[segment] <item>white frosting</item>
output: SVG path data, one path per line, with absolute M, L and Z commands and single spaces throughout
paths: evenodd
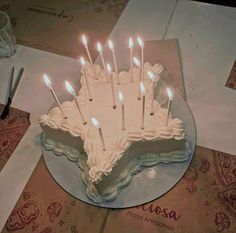
M 182 150 L 169 152 L 167 153 L 153 154 L 149 153 L 138 157 L 131 160 L 120 174 L 118 174 L 117 178 L 113 180 L 113 183 L 106 188 L 103 193 L 99 193 L 96 187 L 93 183 L 87 181 L 84 175 L 83 177 L 82 175 L 84 183 L 88 186 L 87 187 L 86 191 L 89 198 L 94 202 L 98 204 L 105 201 L 111 201 L 115 199 L 118 195 L 118 190 L 125 187 L 131 182 L 132 176 L 142 170 L 143 167 L 151 167 L 159 163 L 165 163 L 182 162 L 187 160 L 188 156 L 191 152 L 190 144 L 186 141 L 186 147 Z
M 71 161 L 75 162 L 76 160 L 77 162 L 81 154 L 79 150 L 74 147 L 68 146 L 63 143 L 57 142 L 53 140 L 48 138 L 46 134 L 47 133 L 42 133 L 41 138 L 41 140 L 46 150 L 52 150 L 55 154 L 59 156 L 64 155 Z
M 158 63 L 153 66 L 153 71 L 158 74 L 161 74 L 163 72 L 164 68 L 160 63 Z
M 110 83 L 108 83 L 104 72 L 99 65 L 95 65 L 95 67 L 98 79 L 95 79 L 92 67 L 87 62 L 86 67 L 86 75 L 90 86 L 93 102 L 89 100 L 84 74 L 82 69 L 81 88 L 77 97 L 78 102 L 88 124 L 83 125 L 74 101 L 66 101 L 61 105 L 68 119 L 64 119 L 58 107 L 53 108 L 49 113 L 41 116 L 39 122 L 43 126 L 60 130 L 64 132 L 68 132 L 74 137 L 81 137 L 84 143 L 84 149 L 88 156 L 87 163 L 89 170 L 89 179 L 93 182 L 97 182 L 102 179 L 102 175 L 108 175 L 117 162 L 134 141 L 148 140 L 171 139 L 182 140 L 185 136 L 181 120 L 175 119 L 170 115 L 168 126 L 165 126 L 167 111 L 161 108 L 157 101 L 154 101 L 154 108 L 155 112 L 153 116 L 150 115 L 152 92 L 152 81 L 146 77 L 143 80 L 146 91 L 146 101 L 144 130 L 140 129 L 141 123 L 141 113 L 142 101 L 137 99 L 139 84 L 139 69 L 134 67 L 133 74 L 133 83 L 130 82 L 130 76 L 128 72 L 123 71 L 119 73 L 120 86 L 116 84 L 115 73 L 113 73 L 115 88 L 117 109 L 112 109 L 112 99 Z M 124 95 L 125 112 L 126 130 L 121 130 L 121 108 L 117 96 L 118 90 L 122 91 Z M 97 128 L 92 125 L 91 120 L 92 116 L 97 118 L 101 125 L 107 150 L 103 151 Z M 144 70 L 144 75 L 148 69 L 156 74 L 162 72 L 163 68 L 160 64 L 152 65 L 145 63 Z

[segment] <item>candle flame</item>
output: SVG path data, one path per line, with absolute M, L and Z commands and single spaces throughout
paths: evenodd
M 114 50 L 114 46 L 112 41 L 110 40 L 109 39 L 108 44 L 109 48 L 113 51 Z
M 172 91 L 168 88 L 167 89 L 167 94 L 170 100 L 172 100 L 173 96 L 173 95 Z
M 87 46 L 87 40 L 85 35 L 83 33 L 82 38 L 82 43 L 85 45 L 83 46 Z
M 74 89 L 70 83 L 66 80 L 65 81 L 65 85 L 67 90 L 71 95 L 75 96 L 76 94 Z
M 140 82 L 140 90 L 143 96 L 144 94 L 145 96 L 145 90 L 146 92 L 143 82 Z
M 107 71 L 111 74 L 112 73 L 112 69 L 110 64 L 108 62 L 106 66 L 107 66 Z
M 80 62 L 83 67 L 85 64 L 85 59 L 82 57 L 80 57 Z
M 133 39 L 131 38 L 129 38 L 129 49 L 132 49 L 134 45 L 133 43 Z
M 144 43 L 140 37 L 137 37 L 137 41 L 140 47 L 143 48 L 144 47 Z
M 139 60 L 135 57 L 133 57 L 133 61 L 137 67 L 138 66 L 140 69 L 141 65 L 141 64 Z
M 101 126 L 99 122 L 98 122 L 96 118 L 92 117 L 91 120 L 92 124 L 97 128 L 101 128 Z
M 44 74 L 43 77 L 45 83 L 48 88 L 52 88 L 52 85 L 50 80 L 46 74 Z
M 151 71 L 147 71 L 147 74 L 148 76 L 153 82 L 157 80 L 155 80 L 155 76 Z
M 97 42 L 97 49 L 99 53 L 102 53 L 103 50 L 100 42 Z
M 122 105 L 124 101 L 124 97 L 122 92 L 120 90 L 118 93 L 119 100 Z

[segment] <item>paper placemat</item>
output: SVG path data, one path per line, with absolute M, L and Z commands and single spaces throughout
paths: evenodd
M 18 43 L 31 47 L 48 51 L 70 57 L 76 58 L 80 55 L 84 54 L 84 49 L 79 42 L 79 35 L 86 33 L 91 40 L 90 43 L 92 57 L 95 58 L 97 53 L 95 50 L 95 41 L 93 40 L 104 42 L 112 30 L 115 24 L 122 12 L 128 0 L 116 0 L 108 1 L 100 0 L 96 1 L 92 0 L 72 0 L 68 1 L 60 0 L 55 1 L 53 0 L 33 0 L 23 0 L 19 1 L 13 0 L 1 0 L 0 9 L 6 12 L 10 15 L 12 23 L 17 40 Z
M 77 233 L 81 232 L 86 233 L 99 233 L 104 226 L 105 220 L 108 210 L 103 208 L 98 208 L 84 203 L 74 198 L 69 194 L 60 188 L 51 176 L 46 167 L 42 157 L 39 161 L 15 207 L 7 221 L 6 225 L 2 232 L 11 232 L 13 231 L 25 233 L 35 232 L 40 233 Z
M 236 226 L 236 160 L 235 156 L 197 146 L 194 158 L 190 166 L 182 180 L 169 192 L 159 199 L 148 204 L 120 211 L 118 210 L 110 211 L 107 222 L 104 233 L 114 232 L 112 233 L 125 232 L 125 229 L 129 229 L 129 233 L 140 233 L 151 232 L 155 233 L 160 232 L 165 233 L 169 232 L 184 233 L 192 232 L 197 233 L 214 232 L 235 232 Z
M 43 159 L 41 158 L 14 209 L 8 219 L 2 233 L 12 232 L 25 233 L 35 232 L 36 233 L 51 233 L 56 232 L 71 233 L 76 233 L 81 232 L 86 233 L 95 232 L 114 233 L 127 232 L 128 228 L 129 233 L 160 232 L 211 232 L 234 232 L 236 225 L 236 160 L 235 156 L 219 152 L 201 147 L 197 147 L 194 158 L 188 170 L 182 180 L 169 192 L 159 199 L 148 204 L 132 208 L 121 210 L 109 210 L 102 208 L 92 206 L 84 203 L 74 198 L 63 190 L 53 179 L 45 166 Z
M 235 61 L 232 68 L 226 83 L 225 86 L 230 88 L 236 90 L 236 59 Z
M 13 152 L 26 132 L 28 128 L 30 125 L 30 119 L 29 121 L 30 114 L 26 112 L 14 108 L 10 108 L 10 110 L 9 114 L 4 120 L 0 119 L 0 172 L 4 166 L 7 162 Z M 1 113 L 4 106 L 4 105 L 0 104 L 0 113 Z

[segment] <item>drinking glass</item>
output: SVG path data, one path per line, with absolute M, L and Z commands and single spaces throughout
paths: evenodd
M 2 11 L 0 11 L 0 58 L 4 58 L 11 57 L 16 51 L 16 41 L 14 33 L 12 29 L 12 28 L 9 16 L 5 13 Z

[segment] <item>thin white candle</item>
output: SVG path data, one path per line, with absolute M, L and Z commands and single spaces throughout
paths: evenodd
M 137 37 L 137 41 L 141 49 L 141 78 L 143 81 L 144 77 L 144 43 L 140 37 Z
M 150 79 L 152 82 L 152 95 L 151 106 L 150 115 L 154 115 L 154 104 L 155 94 L 154 96 L 155 92 L 155 85 L 157 80 L 157 76 L 154 75 L 151 71 L 147 71 L 147 75 Z
M 130 81 L 133 82 L 133 48 L 134 46 L 132 38 L 129 38 L 129 42 L 130 56 Z
M 102 146 L 102 147 L 105 152 L 106 148 L 105 143 L 101 127 L 100 123 L 98 122 L 96 118 L 92 117 L 94 118 L 91 118 L 92 123 L 98 130 Z
M 97 80 L 97 76 L 95 68 L 92 60 L 88 46 L 88 44 L 86 36 L 83 34 L 82 37 L 82 42 L 86 50 L 87 55 L 90 63 L 94 72 L 95 77 Z
M 103 50 L 100 42 L 97 42 L 97 49 L 101 57 L 102 64 L 105 74 L 107 80 L 109 83 L 109 80 L 106 67 L 105 64 L 103 53 Z
M 83 33 L 82 38 L 82 42 L 86 50 L 89 60 L 91 65 L 93 66 L 93 63 L 90 53 L 88 46 L 87 40 L 85 35 Z
M 118 94 L 119 100 L 121 105 L 121 109 L 122 123 L 122 130 L 125 130 L 125 114 L 124 110 L 125 112 L 124 107 L 124 97 L 121 91 L 119 91 Z
M 90 88 L 90 84 L 89 83 L 87 74 L 85 65 L 85 61 L 83 57 L 80 57 L 80 61 L 81 65 L 83 68 L 85 80 L 87 88 L 89 99 L 89 101 L 92 101 L 91 91 Z
M 116 58 L 114 46 L 112 41 L 110 40 L 109 39 L 108 44 L 109 48 L 111 49 L 113 58 L 113 62 L 115 70 L 116 76 L 117 84 L 120 84 L 119 79 L 118 71 Z
M 72 95 L 74 99 L 78 110 L 81 117 L 82 122 L 84 125 L 87 124 L 87 123 L 84 118 L 83 114 L 81 110 L 78 102 L 76 98 L 76 94 L 74 89 L 71 84 L 67 81 L 65 79 L 65 85 L 68 92 Z
M 112 93 L 113 107 L 113 109 L 116 109 L 116 103 L 115 96 L 114 85 L 112 71 L 112 69 L 110 65 L 111 64 L 107 64 L 107 70 L 110 77 L 110 81 Z
M 169 117 L 170 113 L 171 106 L 173 97 L 173 95 L 172 91 L 168 88 L 167 89 L 167 94 L 169 99 L 168 104 L 167 111 L 166 126 L 168 126 Z
M 135 64 L 139 69 L 139 84 L 141 81 L 141 64 L 139 60 L 135 57 L 133 57 L 133 60 Z M 141 96 L 140 89 L 138 86 L 138 100 L 141 100 Z
M 140 82 L 140 89 L 142 96 L 142 110 L 141 125 L 141 129 L 144 129 L 144 125 L 145 111 L 145 92 L 146 92 L 143 82 Z
M 63 117 L 64 118 L 66 119 L 68 117 L 66 117 L 61 105 L 52 87 L 52 84 L 50 80 L 46 74 L 44 74 L 43 77 L 44 81 L 46 85 L 49 89 L 57 104 L 60 110 Z

